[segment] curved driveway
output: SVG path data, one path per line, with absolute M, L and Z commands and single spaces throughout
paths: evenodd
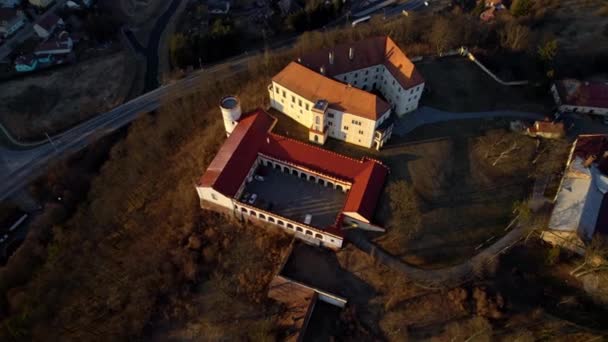
M 494 258 L 522 239 L 527 230 L 524 226 L 518 225 L 516 227 L 496 242 L 467 261 L 457 265 L 445 268 L 437 269 L 423 269 L 412 266 L 389 254 L 368 240 L 362 231 L 358 230 L 349 230 L 346 236 L 348 241 L 361 250 L 369 254 L 380 262 L 393 269 L 404 274 L 409 279 L 418 284 L 424 287 L 437 288 L 446 288 L 458 286 L 473 279 L 474 277 L 482 274 L 487 266 L 493 262 Z

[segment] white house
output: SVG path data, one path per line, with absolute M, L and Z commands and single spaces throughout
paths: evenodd
M 24 15 L 22 11 L 9 8 L 0 8 L 0 35 L 4 37 L 9 37 L 20 29 L 25 25 L 26 20 Z
M 272 79 L 272 83 L 268 88 L 271 106 L 287 115 L 309 129 L 309 140 L 319 144 L 324 144 L 328 136 L 364 147 L 380 149 L 392 135 L 391 113 L 401 116 L 416 109 L 424 88 L 424 81 L 413 64 L 389 37 L 376 37 L 349 44 L 339 45 L 333 48 L 306 54 L 288 65 Z
M 566 79 L 555 82 L 551 88 L 551 92 L 560 112 L 583 113 L 601 115 L 608 115 L 608 82 L 586 82 L 570 79 Z
M 33 27 L 37 35 L 41 38 L 45 39 L 49 37 L 54 33 L 56 29 L 64 25 L 64 21 L 56 15 L 52 13 L 48 13 L 41 19 L 35 23 Z
M 560 186 L 555 199 L 555 203 L 548 226 L 548 230 L 542 233 L 543 239 L 552 243 L 561 245 L 577 252 L 584 251 L 584 242 L 588 242 L 597 234 L 608 234 L 608 135 L 580 135 L 573 145 Z
M 229 96 L 221 100 L 221 108 L 228 137 L 195 187 L 202 207 L 228 213 L 242 220 L 260 221 L 277 226 L 305 241 L 334 249 L 341 248 L 343 241 L 343 226 L 375 230 L 383 230 L 372 224 L 375 206 L 380 195 L 389 169 L 378 161 L 367 159 L 356 160 L 330 151 L 269 132 L 277 120 L 262 110 L 256 110 L 242 115 L 237 97 Z M 296 182 L 307 181 L 313 186 L 329 188 L 346 194 L 344 205 L 330 224 L 320 224 L 304 218 L 287 217 L 258 204 L 255 200 L 249 202 L 245 197 L 246 190 L 259 168 L 271 169 Z M 268 190 L 278 192 L 295 190 L 286 188 Z

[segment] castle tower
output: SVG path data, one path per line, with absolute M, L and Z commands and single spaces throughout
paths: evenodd
M 239 99 L 235 96 L 230 95 L 222 98 L 220 102 L 220 107 L 226 131 L 227 136 L 229 136 L 237 125 L 242 113 Z

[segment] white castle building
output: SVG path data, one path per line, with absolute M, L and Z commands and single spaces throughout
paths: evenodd
M 234 96 L 227 96 L 221 100 L 220 105 L 228 137 L 196 185 L 201 207 L 227 213 L 241 220 L 262 222 L 276 226 L 307 242 L 335 249 L 342 248 L 345 226 L 349 229 L 357 228 L 378 231 L 384 230 L 372 223 L 376 205 L 389 171 L 387 167 L 380 162 L 369 158 L 355 159 L 329 151 L 313 145 L 272 133 L 276 119 L 261 109 L 242 114 L 238 99 Z M 310 187 L 344 194 L 344 203 L 331 214 L 328 221 L 316 220 L 316 216 L 307 218 L 293 213 L 291 207 L 287 208 L 277 201 L 274 209 L 265 204 L 270 201 L 271 193 L 296 191 L 290 187 L 303 181 L 310 183 Z M 290 180 L 281 188 L 273 187 L 268 175 L 274 173 Z M 328 212 L 325 206 L 308 209 Z M 324 198 L 317 198 L 319 204 L 325 204 Z M 294 192 L 289 198 L 296 198 L 300 195 Z M 260 175 L 266 171 L 265 181 Z M 251 189 L 257 186 L 257 193 Z M 249 197 L 250 192 L 256 197 Z M 276 207 L 284 207 L 281 211 Z
M 304 55 L 296 62 L 292 62 L 272 78 L 272 83 L 268 88 L 271 107 L 289 116 L 309 129 L 309 140 L 322 145 L 330 137 L 365 147 L 380 149 L 391 136 L 393 125 L 391 113 L 401 116 L 416 109 L 424 88 L 424 80 L 413 64 L 389 37 L 375 37 L 354 43 L 340 45 Z

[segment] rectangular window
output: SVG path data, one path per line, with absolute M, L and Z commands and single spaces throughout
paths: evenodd
M 368 75 L 369 71 L 367 69 L 365 72 L 365 75 Z
M 359 130 L 359 134 L 363 135 L 364 133 L 364 131 L 363 130 Z
M 295 103 L 295 96 L 292 95 L 291 100 L 292 98 L 292 103 Z
M 274 89 L 276 89 L 276 93 L 279 94 L 280 91 L 279 90 L 278 86 Z
M 356 79 L 358 77 L 358 73 L 355 73 L 354 76 Z
M 315 116 L 315 122 L 318 126 L 320 123 L 320 117 L 319 116 Z
M 334 118 L 334 114 L 333 113 L 329 113 L 327 114 L 328 118 Z
M 344 130 L 347 131 L 348 130 L 348 126 L 344 126 Z
M 302 106 L 302 101 L 300 98 L 298 101 L 298 104 L 301 108 Z
M 332 121 L 328 121 L 328 126 L 333 126 L 333 122 Z
M 285 99 L 286 95 L 286 92 L 284 91 L 283 90 L 282 95 Z
M 212 199 L 216 201 L 218 200 L 216 195 L 212 193 L 211 196 Z
M 413 94 L 413 90 L 414 92 L 413 88 L 410 92 L 410 94 Z
M 352 119 L 352 123 L 355 125 L 361 126 L 362 122 L 361 121 L 353 120 Z
M 308 102 L 305 106 L 305 107 L 308 112 L 309 108 L 309 106 Z

